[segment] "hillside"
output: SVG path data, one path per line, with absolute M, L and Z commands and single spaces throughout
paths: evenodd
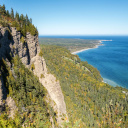
M 102 78 L 98 70 L 86 62 L 82 62 L 77 55 L 72 55 L 69 50 L 61 46 L 49 45 L 39 45 L 38 38 L 38 32 L 36 28 L 32 23 L 32 20 L 26 16 L 20 15 L 20 17 L 18 13 L 14 16 L 13 8 L 10 12 L 6 10 L 4 5 L 0 7 L 0 127 L 5 128 L 18 128 L 22 127 L 25 128 L 29 127 L 33 128 L 37 127 L 38 128 L 57 128 L 61 127 L 68 128 L 93 128 L 124 127 L 128 127 L 128 90 L 124 88 L 118 87 L 113 87 L 107 84 L 102 82 Z
M 32 23 L 27 24 L 24 17 L 23 24 L 21 20 L 17 21 L 16 17 L 11 17 L 12 12 L 8 15 L 4 5 L 0 7 L 0 36 L 0 114 L 1 112 L 0 121 L 0 127 L 10 127 L 14 128 L 21 127 L 48 127 L 46 128 L 53 127 L 61 127 L 63 122 L 68 121 L 68 117 L 66 111 L 66 107 L 60 85 L 59 83 L 53 75 L 47 72 L 45 61 L 41 53 L 39 44 L 38 39 L 38 35 L 37 30 Z M 17 28 L 16 23 L 13 27 L 13 22 L 17 22 L 20 28 L 20 30 Z M 32 29 L 28 29 L 30 24 L 31 28 Z M 22 27 L 25 26 L 26 30 Z
M 128 103 L 128 98 L 127 94 L 128 90 L 120 87 L 113 87 L 107 84 L 102 82 L 102 79 L 99 72 L 93 67 L 86 62 L 81 62 L 78 56 L 77 55 L 73 55 L 66 49 L 62 47 L 58 46 L 43 45 L 41 46 L 43 55 L 46 61 L 47 66 L 50 72 L 56 76 L 56 77 L 60 82 L 61 87 L 64 95 L 68 114 L 70 122 L 69 122 L 68 126 L 76 128 L 77 127 L 83 127 L 81 128 L 90 127 L 98 128 L 101 127 L 128 127 L 128 117 L 127 113 L 128 107 L 127 101 Z

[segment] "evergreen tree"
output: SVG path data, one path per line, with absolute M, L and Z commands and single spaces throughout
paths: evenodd
M 2 13 L 2 6 L 0 4 L 0 16 Z
M 10 15 L 8 10 L 7 9 L 6 14 L 9 18 Z
M 26 35 L 26 25 L 24 23 L 21 30 L 21 32 L 25 38 Z
M 2 7 L 3 11 L 4 16 L 6 14 L 5 7 L 4 3 Z
M 14 12 L 12 8 L 11 9 L 11 18 L 14 19 Z
M 17 22 L 18 20 L 19 22 L 19 13 L 16 12 L 15 18 Z
M 23 21 L 24 19 L 24 17 L 22 13 L 20 16 L 20 21 Z
M 4 3 L 2 7 L 0 4 L 0 14 L 5 15 L 6 14 L 5 7 Z
M 30 17 L 30 22 L 32 25 L 32 19 Z
M 27 15 L 26 13 L 25 22 L 26 20 L 26 25 L 29 25 L 29 20 Z

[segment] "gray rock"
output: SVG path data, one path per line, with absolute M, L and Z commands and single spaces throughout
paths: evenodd
M 61 87 L 59 83 L 54 76 L 54 75 L 48 73 L 47 71 L 46 64 L 44 58 L 39 56 L 40 49 L 38 40 L 38 36 L 33 36 L 28 32 L 24 38 L 24 42 L 21 42 L 21 37 L 22 37 L 21 33 L 17 31 L 15 27 L 11 27 L 9 28 L 5 27 L 5 28 L 0 26 L 0 62 L 3 57 L 3 59 L 8 61 L 8 64 L 11 68 L 11 66 L 9 63 L 9 62 L 13 56 L 18 55 L 21 59 L 23 64 L 27 67 L 31 67 L 31 63 L 35 65 L 34 74 L 38 76 L 40 81 L 45 88 L 47 89 L 49 97 L 47 100 L 54 109 L 54 111 L 57 111 L 57 121 L 60 126 L 63 121 L 62 117 L 63 118 L 69 119 L 68 118 L 66 110 L 66 105 L 64 101 L 64 97 L 62 92 Z M 11 97 L 9 97 L 6 99 L 6 103 L 10 108 L 10 117 L 13 117 L 14 115 L 14 109 L 17 109 L 15 103 Z M 3 96 L 4 94 L 3 90 L 4 84 L 2 81 L 2 77 L 0 77 L 0 105 L 2 105 Z M 44 77 L 41 78 L 41 77 L 42 73 Z M 53 102 L 49 102 L 49 100 L 51 101 Z

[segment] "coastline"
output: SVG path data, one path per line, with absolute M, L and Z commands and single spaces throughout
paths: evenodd
M 99 46 L 104 44 L 100 44 L 104 42 L 102 41 L 113 41 L 111 40 L 99 40 L 99 43 L 93 47 L 91 48 L 87 48 L 76 51 L 71 53 L 72 54 L 76 54 L 90 49 L 94 49 L 99 47 Z

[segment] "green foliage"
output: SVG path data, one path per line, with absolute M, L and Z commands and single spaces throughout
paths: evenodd
M 8 39 L 11 40 L 12 40 L 12 35 L 10 30 L 8 26 L 6 29 L 6 30 L 8 33 Z
M 9 13 L 8 9 L 6 12 L 4 4 L 3 6 L 2 6 L 0 6 L 0 15 L 1 13 L 0 18 L 0 26 L 1 24 L 4 28 L 5 27 L 9 26 L 16 27 L 17 31 L 20 31 L 23 36 L 25 37 L 27 32 L 28 32 L 32 35 L 34 35 L 32 36 L 38 35 L 38 31 L 36 27 L 32 24 L 32 20 L 31 18 L 29 19 L 27 15 L 25 17 L 22 13 L 19 17 L 19 13 L 17 11 L 15 15 L 14 12 L 12 8 L 11 7 L 11 12 Z
M 25 40 L 23 36 L 22 36 L 20 40 L 24 45 L 25 41 Z
M 7 112 L 9 111 L 6 108 L 5 114 L 5 116 L 3 112 L 3 116 L 0 117 L 0 127 L 20 128 L 21 127 L 24 125 L 24 127 L 29 127 L 33 128 L 38 127 L 43 127 L 47 128 L 51 127 L 50 116 L 51 116 L 54 118 L 56 118 L 54 114 L 51 113 L 55 113 L 54 112 L 52 108 L 49 109 L 49 105 L 46 103 L 45 98 L 45 97 L 47 93 L 46 89 L 40 84 L 39 79 L 35 76 L 33 74 L 29 69 L 25 68 L 25 67 L 21 62 L 18 56 L 15 56 L 12 61 L 12 65 L 11 69 L 13 69 L 13 73 L 7 65 L 5 61 L 3 59 L 3 63 L 1 67 L 2 72 L 5 74 L 6 79 L 5 84 L 6 82 L 6 87 L 8 90 L 8 96 L 11 96 L 14 100 L 18 108 L 17 114 L 16 114 L 14 119 L 8 118 Z
M 41 49 L 39 55 L 40 56 L 42 57 L 43 55 L 43 53 Z
M 17 21 L 13 21 L 11 26 L 14 27 L 16 27 L 17 31 L 21 31 L 20 25 Z
M 14 12 L 12 8 L 11 9 L 11 14 L 10 15 L 13 20 L 14 18 Z
M 9 26 L 7 22 L 5 21 L 0 20 L 0 25 L 3 27 L 8 27 Z
M 5 7 L 4 3 L 2 7 L 0 4 L 0 13 L 1 15 L 5 15 L 6 13 Z
M 31 24 L 30 23 L 27 27 L 27 31 L 31 33 L 30 34 L 34 36 L 37 35 L 38 35 L 38 31 L 36 27 L 35 29 L 35 26 Z
M 31 68 L 32 72 L 35 68 L 35 67 L 34 63 L 32 63 Z
M 12 119 L 13 118 L 8 118 L 8 115 L 6 113 L 2 113 L 4 114 L 1 114 L 0 119 L 0 127 L 3 128 L 21 128 L 21 125 L 20 127 L 19 122 L 15 122 L 17 121 Z
M 45 75 L 41 74 L 40 78 L 44 78 L 44 76 Z
M 25 37 L 26 35 L 27 30 L 26 32 L 26 26 L 27 25 L 23 24 L 21 30 L 22 35 Z
M 7 17 L 10 17 L 9 11 L 7 9 L 6 13 Z
M 99 71 L 90 65 L 86 62 L 81 62 L 77 55 L 73 55 L 66 49 L 62 47 L 56 46 L 48 46 L 42 45 L 43 58 L 44 57 L 45 58 L 48 69 L 52 74 L 54 74 L 59 81 L 65 98 L 66 106 L 70 122 L 66 124 L 65 123 L 65 127 L 79 127 L 86 128 L 91 127 L 97 128 L 102 127 L 106 128 L 111 127 L 128 127 L 128 94 L 127 96 L 128 90 L 120 87 L 113 87 L 107 84 L 102 82 L 102 79 L 99 73 Z M 126 92 L 126 94 L 121 92 L 124 91 Z
M 94 40 L 80 39 L 71 39 L 57 38 L 39 37 L 39 40 L 40 44 L 47 45 L 54 45 L 61 46 L 66 48 L 72 52 L 78 51 L 82 49 L 92 48 L 96 46 L 97 45 L 99 45 L 99 41 L 98 40 Z
M 19 23 L 20 18 L 19 20 L 19 15 L 16 11 L 15 17 L 16 21 L 18 21 Z

